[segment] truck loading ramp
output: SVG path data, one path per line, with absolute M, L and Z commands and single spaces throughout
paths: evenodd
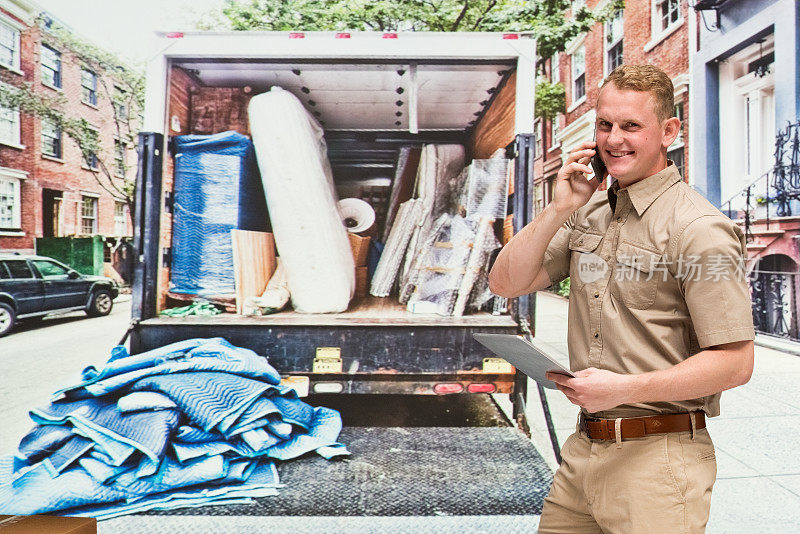
M 236 504 L 151 512 L 101 522 L 98 532 L 171 532 L 265 532 L 267 528 L 285 528 L 291 532 L 456 532 L 473 532 L 500 528 L 507 532 L 534 532 L 553 475 L 528 438 L 511 426 L 454 427 L 374 426 L 345 426 L 340 437 L 352 453 L 350 458 L 332 462 L 311 456 L 278 465 L 281 481 L 286 484 L 278 496 L 254 499 L 252 504 Z M 482 424 L 506 425 L 497 418 Z

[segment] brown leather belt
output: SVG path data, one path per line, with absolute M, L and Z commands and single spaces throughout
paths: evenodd
M 620 422 L 621 440 L 644 437 L 646 435 L 689 431 L 693 430 L 689 413 L 680 413 L 633 418 L 623 418 Z M 601 440 L 616 440 L 615 425 L 615 419 L 595 419 L 586 417 L 581 413 L 579 426 L 581 430 L 585 432 L 590 439 Z M 706 427 L 704 411 L 694 412 L 696 429 L 701 429 Z

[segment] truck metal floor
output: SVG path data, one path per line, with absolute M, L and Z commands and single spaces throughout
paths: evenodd
M 206 532 L 254 532 L 267 526 L 263 521 L 253 522 L 256 515 L 269 522 L 270 527 L 286 526 L 294 531 L 369 532 L 402 525 L 417 532 L 438 525 L 434 530 L 441 532 L 451 529 L 472 532 L 479 524 L 491 531 L 500 526 L 510 532 L 535 531 L 542 504 L 553 475 L 529 440 L 516 429 L 509 427 L 345 427 L 340 438 L 353 453 L 349 459 L 330 462 L 313 455 L 281 464 L 279 470 L 284 487 L 279 496 L 255 499 L 253 504 L 204 507 L 152 512 L 100 522 L 100 532 Z M 306 522 L 297 520 L 306 515 Z

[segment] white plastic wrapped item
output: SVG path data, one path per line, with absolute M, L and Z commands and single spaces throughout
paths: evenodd
M 355 268 L 346 229 L 341 220 L 322 127 L 303 107 L 300 101 L 292 94 L 278 87 L 273 87 L 270 91 L 251 98 L 248 110 L 251 131 L 277 247 L 285 269 L 293 306 L 297 312 L 308 313 L 342 312 L 346 310 L 354 293 L 355 283 Z
M 280 310 L 284 308 L 290 299 L 290 293 L 286 276 L 286 271 L 280 258 L 276 258 L 276 263 L 277 267 L 261 296 L 251 297 L 246 300 L 244 314 L 257 314 L 272 313 Z
M 394 223 L 372 279 L 370 291 L 371 295 L 379 297 L 387 297 L 390 293 L 405 253 L 416 222 L 419 217 L 420 202 L 414 198 L 400 205 L 400 206 Z
M 410 293 L 409 283 L 410 269 L 415 258 L 419 253 L 431 230 L 435 217 L 447 212 L 447 202 L 442 200 L 450 197 L 448 191 L 463 169 L 465 160 L 465 151 L 463 145 L 453 144 L 430 144 L 423 147 L 417 177 L 417 195 L 422 204 L 422 209 L 415 230 L 411 237 L 403 270 L 401 272 L 401 303 L 406 303 L 405 299 Z
M 495 219 L 504 219 L 506 215 L 508 192 L 508 160 L 499 158 L 475 160 L 468 166 L 468 178 L 466 184 L 465 197 L 462 201 L 465 207 L 467 217 L 489 217 Z
M 484 267 L 490 251 L 486 246 L 489 236 L 493 237 L 492 225 L 494 220 L 488 217 L 484 217 L 479 220 L 477 233 L 469 257 L 466 267 L 465 273 L 461 281 L 453 311 L 453 316 L 462 316 L 467 305 L 474 285 Z
M 417 313 L 435 313 L 445 316 L 452 315 L 457 298 L 473 246 L 476 235 L 476 221 L 471 221 L 460 216 L 444 214 L 436 222 L 434 226 L 436 229 L 431 247 L 426 249 L 423 254 L 418 277 L 415 281 L 414 290 L 408 301 L 408 310 Z

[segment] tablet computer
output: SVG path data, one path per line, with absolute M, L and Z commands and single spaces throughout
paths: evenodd
M 544 387 L 557 390 L 555 383 L 545 377 L 545 373 L 549 371 L 562 374 L 571 377 L 575 377 L 570 371 L 548 356 L 540 343 L 535 340 L 531 342 L 521 336 L 505 334 L 473 333 L 474 339 L 489 349 L 498 356 L 504 359 L 528 376 Z

